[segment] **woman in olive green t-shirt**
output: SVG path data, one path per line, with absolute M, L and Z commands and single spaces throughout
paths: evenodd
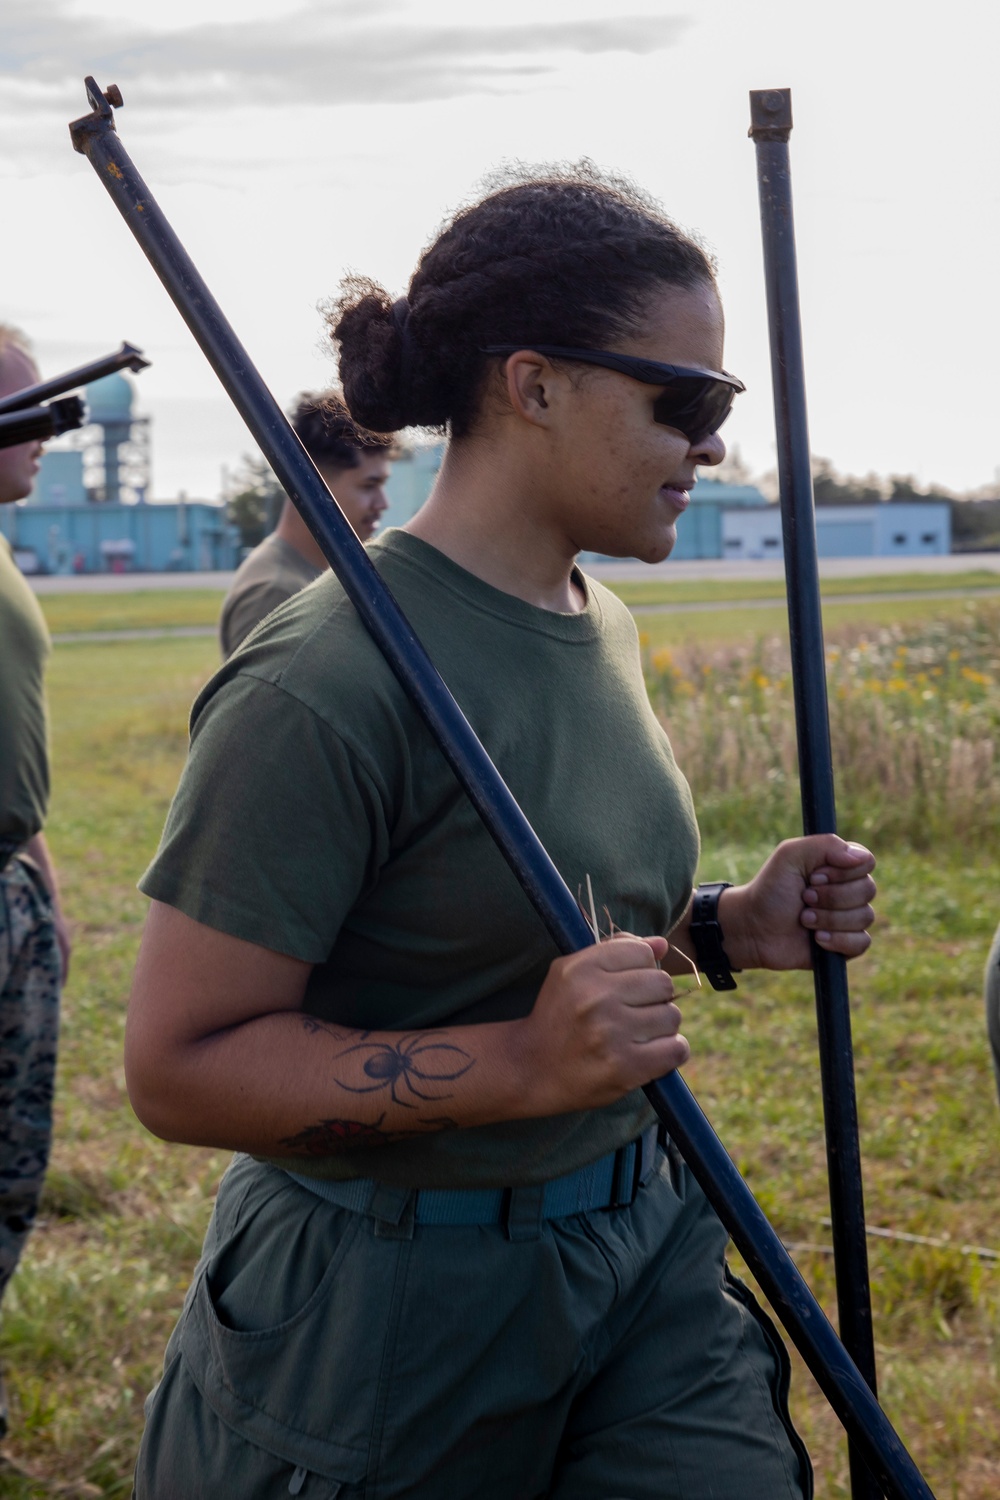
M 511 183 L 460 214 L 423 256 L 404 300 L 359 281 L 348 284 L 332 322 L 349 407 L 371 430 L 447 425 L 450 442 L 433 495 L 402 533 L 388 533 L 375 558 L 572 889 L 594 890 L 603 928 L 636 933 L 560 958 L 331 577 L 282 607 L 198 699 L 189 764 L 144 889 L 154 898 L 130 1004 L 125 1063 L 137 1114 L 162 1137 L 234 1148 L 198 1270 L 151 1403 L 137 1474 L 137 1496 L 299 1493 L 425 1497 L 767 1497 L 811 1494 L 809 1461 L 786 1415 L 787 1360 L 772 1328 L 724 1265 L 725 1235 L 675 1149 L 658 1135 L 640 1086 L 687 1061 L 670 974 L 687 972 L 697 835 L 688 790 L 643 693 L 635 634 L 625 609 L 574 567 L 580 550 L 659 561 L 669 555 L 699 467 L 722 461 L 720 427 L 741 384 L 722 372 L 724 318 L 705 253 L 631 189 L 587 173 Z M 874 861 L 866 850 L 828 835 L 784 842 L 746 886 L 723 889 L 717 910 L 734 968 L 809 968 L 810 940 L 851 958 L 868 948 Z

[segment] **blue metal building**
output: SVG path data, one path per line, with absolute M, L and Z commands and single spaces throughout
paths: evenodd
M 677 542 L 671 554 L 672 559 L 679 560 L 721 558 L 723 554 L 723 516 L 726 512 L 760 507 L 765 503 L 763 495 L 756 486 L 731 484 L 709 477 L 699 475 L 697 482 L 691 492 L 689 508 L 677 523 Z
M 235 568 L 240 557 L 239 534 L 227 520 L 224 505 L 180 501 L 168 504 L 17 504 L 0 507 L 0 531 L 8 538 L 24 572 L 58 573 L 195 571 Z
M 817 553 L 820 557 L 905 556 L 947 555 L 951 550 L 951 512 L 947 502 L 914 500 L 838 506 L 819 506 L 816 510 Z M 779 558 L 783 555 L 781 520 L 778 505 L 726 512 L 723 519 L 722 556 L 732 559 Z
M 8 538 L 24 571 L 51 573 L 138 572 L 228 570 L 238 565 L 241 550 L 238 531 L 228 522 L 224 504 L 204 501 L 147 503 L 149 478 L 148 420 L 133 415 L 133 384 L 124 374 L 113 374 L 86 387 L 89 426 L 67 440 L 68 445 L 43 452 L 32 493 L 24 503 L 0 507 L 0 531 Z

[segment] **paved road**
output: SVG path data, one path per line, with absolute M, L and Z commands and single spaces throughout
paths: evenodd
M 215 590 L 221 592 L 227 591 L 235 575 L 232 571 L 59 575 L 28 575 L 27 581 L 37 595 L 76 593 L 99 594 L 133 593 L 143 591 L 180 590 Z
M 781 560 L 739 561 L 704 559 L 647 565 L 631 560 L 588 564 L 585 571 L 604 581 L 674 580 L 678 581 L 783 580 L 784 574 Z M 172 573 L 151 574 L 41 576 L 28 579 L 36 594 L 67 593 L 110 593 L 168 589 L 202 589 L 227 590 L 233 578 L 232 572 Z M 832 558 L 820 560 L 819 569 L 822 579 L 885 576 L 903 573 L 927 573 L 940 574 L 984 570 L 1000 573 L 1000 551 L 939 556 Z
M 740 561 L 720 559 L 668 561 L 650 566 L 631 560 L 588 564 L 584 570 L 603 581 L 636 582 L 652 579 L 686 581 L 767 580 L 784 581 L 784 567 L 781 560 Z M 819 572 L 822 579 L 870 577 L 917 573 L 944 574 L 984 570 L 1000 574 L 1000 551 L 979 553 L 965 553 L 937 556 L 824 558 L 819 560 Z
M 118 629 L 103 631 L 63 632 L 53 633 L 51 637 L 54 644 L 78 644 L 182 638 L 212 637 L 217 635 L 217 626 L 203 626 L 155 627 Z

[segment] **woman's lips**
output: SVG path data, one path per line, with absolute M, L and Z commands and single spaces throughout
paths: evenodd
M 681 512 L 686 510 L 690 502 L 689 494 L 686 489 L 670 485 L 663 485 L 660 490 L 660 495 Z

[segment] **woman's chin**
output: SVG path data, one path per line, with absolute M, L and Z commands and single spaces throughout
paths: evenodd
M 644 563 L 653 564 L 662 562 L 670 556 L 676 544 L 677 538 L 675 526 L 672 524 L 650 539 L 641 550 L 636 550 L 632 555 Z
M 575 552 L 593 552 L 605 557 L 639 561 L 648 564 L 655 564 L 663 561 L 670 556 L 677 542 L 676 526 L 672 524 L 657 528 L 655 532 L 636 535 L 619 534 L 585 538 L 578 535 L 572 542 Z

